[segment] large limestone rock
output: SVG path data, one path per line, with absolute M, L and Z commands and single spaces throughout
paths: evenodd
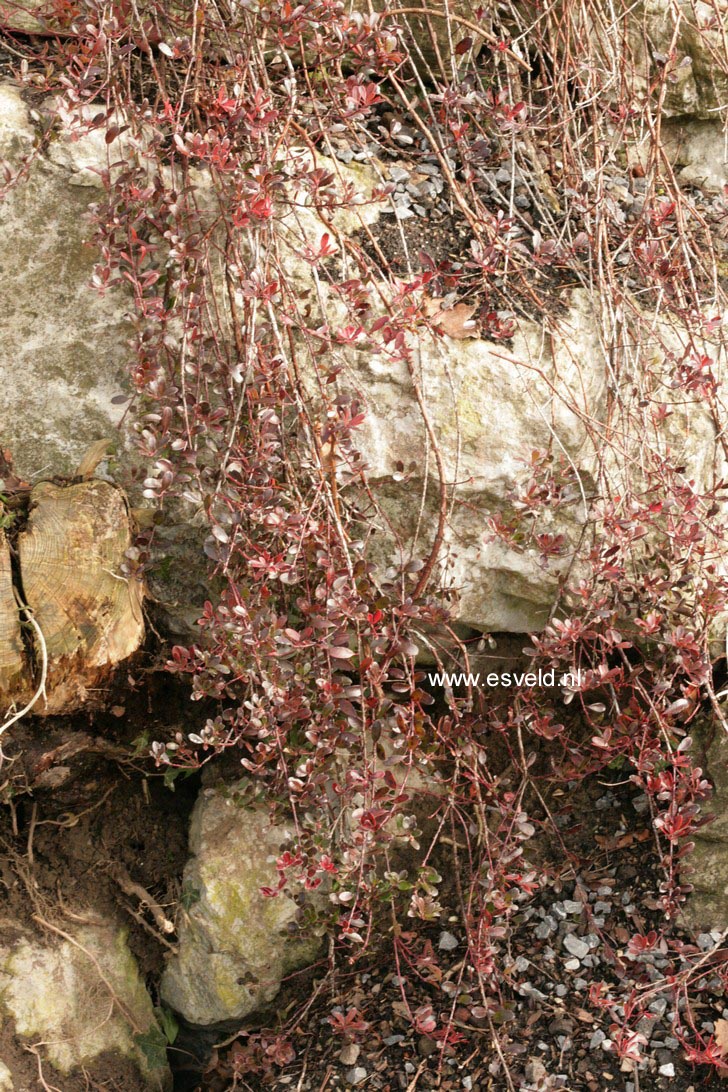
M 92 233 L 88 207 L 102 195 L 101 172 L 119 158 L 122 142 L 118 139 L 106 146 L 103 131 L 78 139 L 64 127 L 52 137 L 46 151 L 38 152 L 39 126 L 15 85 L 0 85 L 0 158 L 18 178 L 0 202 L 0 444 L 12 451 L 19 474 L 28 477 L 72 472 L 89 445 L 102 437 L 122 436 L 118 429 L 126 407 L 111 401 L 126 389 L 126 363 L 132 329 L 129 317 L 132 302 L 113 288 L 102 295 L 89 287 L 96 255 L 89 243 Z
M 62 24 L 59 19 L 58 8 L 54 11 L 55 5 L 47 0 L 0 0 L 0 27 L 13 31 L 33 33 L 45 33 L 59 29 Z
M 171 1089 L 172 1081 L 163 1053 L 164 1039 L 156 1023 L 152 1005 L 122 931 L 111 925 L 74 927 L 57 943 L 21 933 L 9 940 L 7 923 L 3 931 L 5 939 L 0 947 L 0 1012 L 4 1022 L 12 1020 L 18 1044 L 37 1050 L 49 1085 L 58 1086 L 62 1079 L 83 1066 L 92 1078 L 100 1056 L 104 1056 L 105 1075 L 109 1075 L 109 1058 L 117 1060 L 121 1082 L 131 1072 L 137 1075 L 134 1085 L 161 1092 Z M 0 1069 L 0 1088 L 29 1087 L 19 1079 L 13 1083 L 12 1059 L 6 1058 L 5 1074 Z M 161 1040 L 162 1053 L 150 1048 Z
M 117 287 L 101 293 L 91 283 L 97 255 L 93 246 L 92 205 L 103 197 L 103 173 L 141 153 L 128 132 L 107 144 L 105 127 L 81 135 L 62 117 L 47 144 L 40 145 L 41 115 L 54 112 L 50 102 L 37 110 L 29 106 L 18 86 L 0 83 L 0 160 L 12 171 L 13 183 L 0 189 L 0 449 L 10 449 L 18 475 L 30 480 L 73 474 L 88 447 L 105 437 L 114 442 L 117 452 L 105 467 L 127 486 L 135 459 L 131 420 L 123 399 L 129 390 L 128 363 L 131 352 L 133 299 Z M 159 604 L 160 624 L 182 640 L 193 640 L 199 633 L 195 623 L 210 592 L 205 580 L 204 535 L 195 525 L 194 512 L 166 513 L 157 526 L 155 544 L 157 565 L 150 576 L 155 601 Z M 33 5 L 19 5 L 17 14 L 24 15 Z M 0 607 L 2 603 L 2 563 L 0 559 Z M 0 664 L 6 654 L 0 644 Z
M 441 583 L 452 591 L 454 611 L 459 621 L 485 630 L 521 632 L 538 629 L 545 621 L 570 554 L 545 568 L 534 549 L 515 550 L 487 538 L 487 517 L 510 516 L 508 495 L 525 472 L 531 450 L 553 447 L 564 453 L 581 476 L 584 495 L 589 495 L 594 452 L 582 415 L 599 416 L 605 405 L 606 375 L 588 300 L 577 294 L 567 315 L 550 334 L 537 322 L 521 322 L 510 347 L 478 338 L 463 340 L 418 333 L 415 370 L 439 450 L 450 500 L 440 574 Z M 355 392 L 369 412 L 354 439 L 368 466 L 368 479 L 385 487 L 387 517 L 401 537 L 407 555 L 426 556 L 433 540 L 439 497 L 439 473 L 407 367 L 365 352 L 356 353 L 340 385 Z M 572 500 L 556 516 L 547 512 L 541 519 L 539 533 L 563 534 L 572 546 L 586 518 L 581 492 L 575 486 Z M 382 560 L 397 557 L 391 534 L 383 534 L 377 552 Z M 398 463 L 409 469 L 406 482 L 391 481 Z
M 397 23 L 404 28 L 404 37 L 416 66 L 421 69 L 426 77 L 432 75 L 437 79 L 449 78 L 464 61 L 472 57 L 473 51 L 477 54 L 483 42 L 483 37 L 477 33 L 477 28 L 482 25 L 484 31 L 491 30 L 487 11 L 481 20 L 476 12 L 482 6 L 472 0 L 431 0 L 413 3 L 388 3 L 384 0 L 373 0 L 373 10 L 384 13 L 395 12 Z M 369 0 L 354 0 L 353 8 L 363 13 L 369 12 Z M 473 47 L 459 54 L 454 47 L 467 38 L 471 39 Z
M 699 830 L 694 837 L 695 849 L 686 861 L 692 870 L 688 877 L 694 888 L 685 910 L 685 918 L 694 928 L 705 931 L 715 928 L 722 932 L 728 919 L 728 738 L 722 726 L 714 720 L 710 732 L 711 738 L 701 740 L 706 749 L 705 771 L 714 785 L 713 795 L 703 806 L 704 812 L 715 816 L 713 821 Z
M 728 100 L 728 56 L 726 52 L 725 35 L 728 28 L 728 14 L 724 6 L 719 7 L 701 0 L 674 3 L 669 0 L 645 0 L 642 4 L 630 9 L 624 20 L 636 76 L 635 89 L 644 94 L 666 64 L 668 73 L 663 108 L 665 116 L 713 119 Z
M 354 398 L 367 414 L 351 438 L 383 508 L 385 519 L 367 518 L 368 557 L 385 569 L 390 563 L 429 556 L 437 528 L 440 490 L 437 450 L 447 493 L 447 520 L 435 578 L 449 594 L 454 619 L 482 631 L 536 632 L 546 623 L 565 573 L 575 578 L 574 556 L 579 545 L 585 555 L 594 527 L 588 525 L 600 459 L 613 494 L 640 488 L 638 448 L 643 441 L 675 465 L 681 464 L 699 492 L 712 488 L 726 470 L 706 401 L 684 397 L 679 389 L 672 393 L 673 363 L 696 351 L 687 329 L 643 311 L 635 299 L 619 332 L 620 382 L 640 388 L 647 372 L 655 374 L 660 400 L 671 408 L 659 437 L 640 432 L 629 440 L 636 457 L 626 457 L 618 429 L 616 452 L 602 451 L 608 415 L 608 385 L 614 381 L 598 317 L 601 304 L 596 294 L 581 290 L 562 293 L 551 313 L 532 320 L 521 318 L 510 342 L 435 334 L 422 323 L 409 337 L 413 369 L 387 353 L 349 347 L 337 356 L 340 372 L 328 391 Z M 522 543 L 515 548 L 488 533 L 490 518 L 508 524 L 519 514 L 516 504 L 530 473 L 528 463 L 534 451 L 549 451 L 561 462 L 567 482 L 558 505 L 539 508 Z M 286 217 L 286 246 L 292 253 L 324 231 L 311 209 L 303 217 Z M 334 329 L 351 321 L 335 293 L 320 285 L 321 321 Z M 359 473 L 343 454 L 337 466 L 340 497 L 357 500 Z M 310 358 L 300 367 L 307 393 L 322 415 L 320 375 Z M 346 179 L 359 187 L 369 224 L 375 223 L 382 207 L 358 177 Z M 545 563 L 532 539 L 548 535 L 557 541 L 558 553 Z M 725 369 L 725 358 L 706 345 L 719 376 Z M 302 286 L 310 273 L 301 261 L 295 269 Z M 417 384 L 430 422 L 428 431 L 417 396 Z M 392 298 L 390 286 L 377 284 L 382 299 Z M 352 230 L 347 222 L 337 226 L 344 235 Z M 362 509 L 369 511 L 368 498 L 361 496 Z
M 263 897 L 261 887 L 277 887 L 278 876 L 275 863 L 291 833 L 287 828 L 272 825 L 265 808 L 244 804 L 234 790 L 219 786 L 203 789 L 193 813 L 190 835 L 191 859 L 185 869 L 182 888 L 191 902 L 179 925 L 179 954 L 171 959 L 162 977 L 161 994 L 165 1002 L 192 1024 L 208 1025 L 241 1018 L 273 1000 L 286 973 L 311 961 L 318 948 L 318 940 L 296 938 L 297 905 L 286 896 Z

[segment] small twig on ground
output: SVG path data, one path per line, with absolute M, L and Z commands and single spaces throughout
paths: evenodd
M 161 932 L 167 935 L 174 933 L 175 929 L 173 922 L 167 918 L 162 908 L 150 893 L 142 886 L 131 879 L 127 870 L 121 863 L 117 863 L 110 871 L 111 876 L 117 883 L 124 893 L 132 897 L 136 897 L 142 904 L 147 906 Z
M 33 840 L 37 822 L 37 802 L 34 802 L 32 806 L 31 817 L 29 828 L 27 843 L 27 857 L 29 865 L 32 869 L 34 863 L 33 850 Z

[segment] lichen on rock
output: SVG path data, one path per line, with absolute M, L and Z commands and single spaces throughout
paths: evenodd
M 5 939 L 0 949 L 0 1011 L 6 1020 L 13 1020 L 17 1037 L 38 1052 L 42 1064 L 64 1076 L 83 1066 L 93 1073 L 95 1061 L 102 1055 L 112 1055 L 132 1061 L 149 1091 L 162 1092 L 171 1088 L 171 1077 L 166 1064 L 151 1065 L 142 1045 L 145 1035 L 157 1028 L 152 1005 L 126 941 L 126 932 L 111 924 L 76 927 L 58 942 L 40 942 L 36 936 L 22 933 L 14 939 Z
M 318 937 L 297 935 L 298 905 L 285 894 L 265 898 L 260 888 L 277 886 L 278 877 L 275 862 L 292 833 L 286 826 L 273 824 L 265 807 L 247 804 L 234 789 L 219 785 L 203 789 L 194 811 L 190 831 L 191 858 L 184 872 L 183 889 L 188 905 L 179 927 L 179 954 L 171 958 L 162 977 L 161 994 L 165 1002 L 192 1024 L 209 1025 L 242 1018 L 271 1001 L 279 990 L 283 977 L 291 970 L 308 964 L 315 956 L 320 944 Z

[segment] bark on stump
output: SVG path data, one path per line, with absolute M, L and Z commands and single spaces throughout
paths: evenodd
M 7 541 L 0 530 L 0 709 L 6 708 L 14 694 L 21 692 L 24 687 L 25 666 L 18 609 L 13 590 L 10 548 Z

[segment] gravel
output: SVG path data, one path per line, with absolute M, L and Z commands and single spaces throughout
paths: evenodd
M 583 960 L 589 953 L 590 945 L 587 941 L 571 933 L 565 936 L 563 940 L 563 945 L 570 954 L 579 960 Z

